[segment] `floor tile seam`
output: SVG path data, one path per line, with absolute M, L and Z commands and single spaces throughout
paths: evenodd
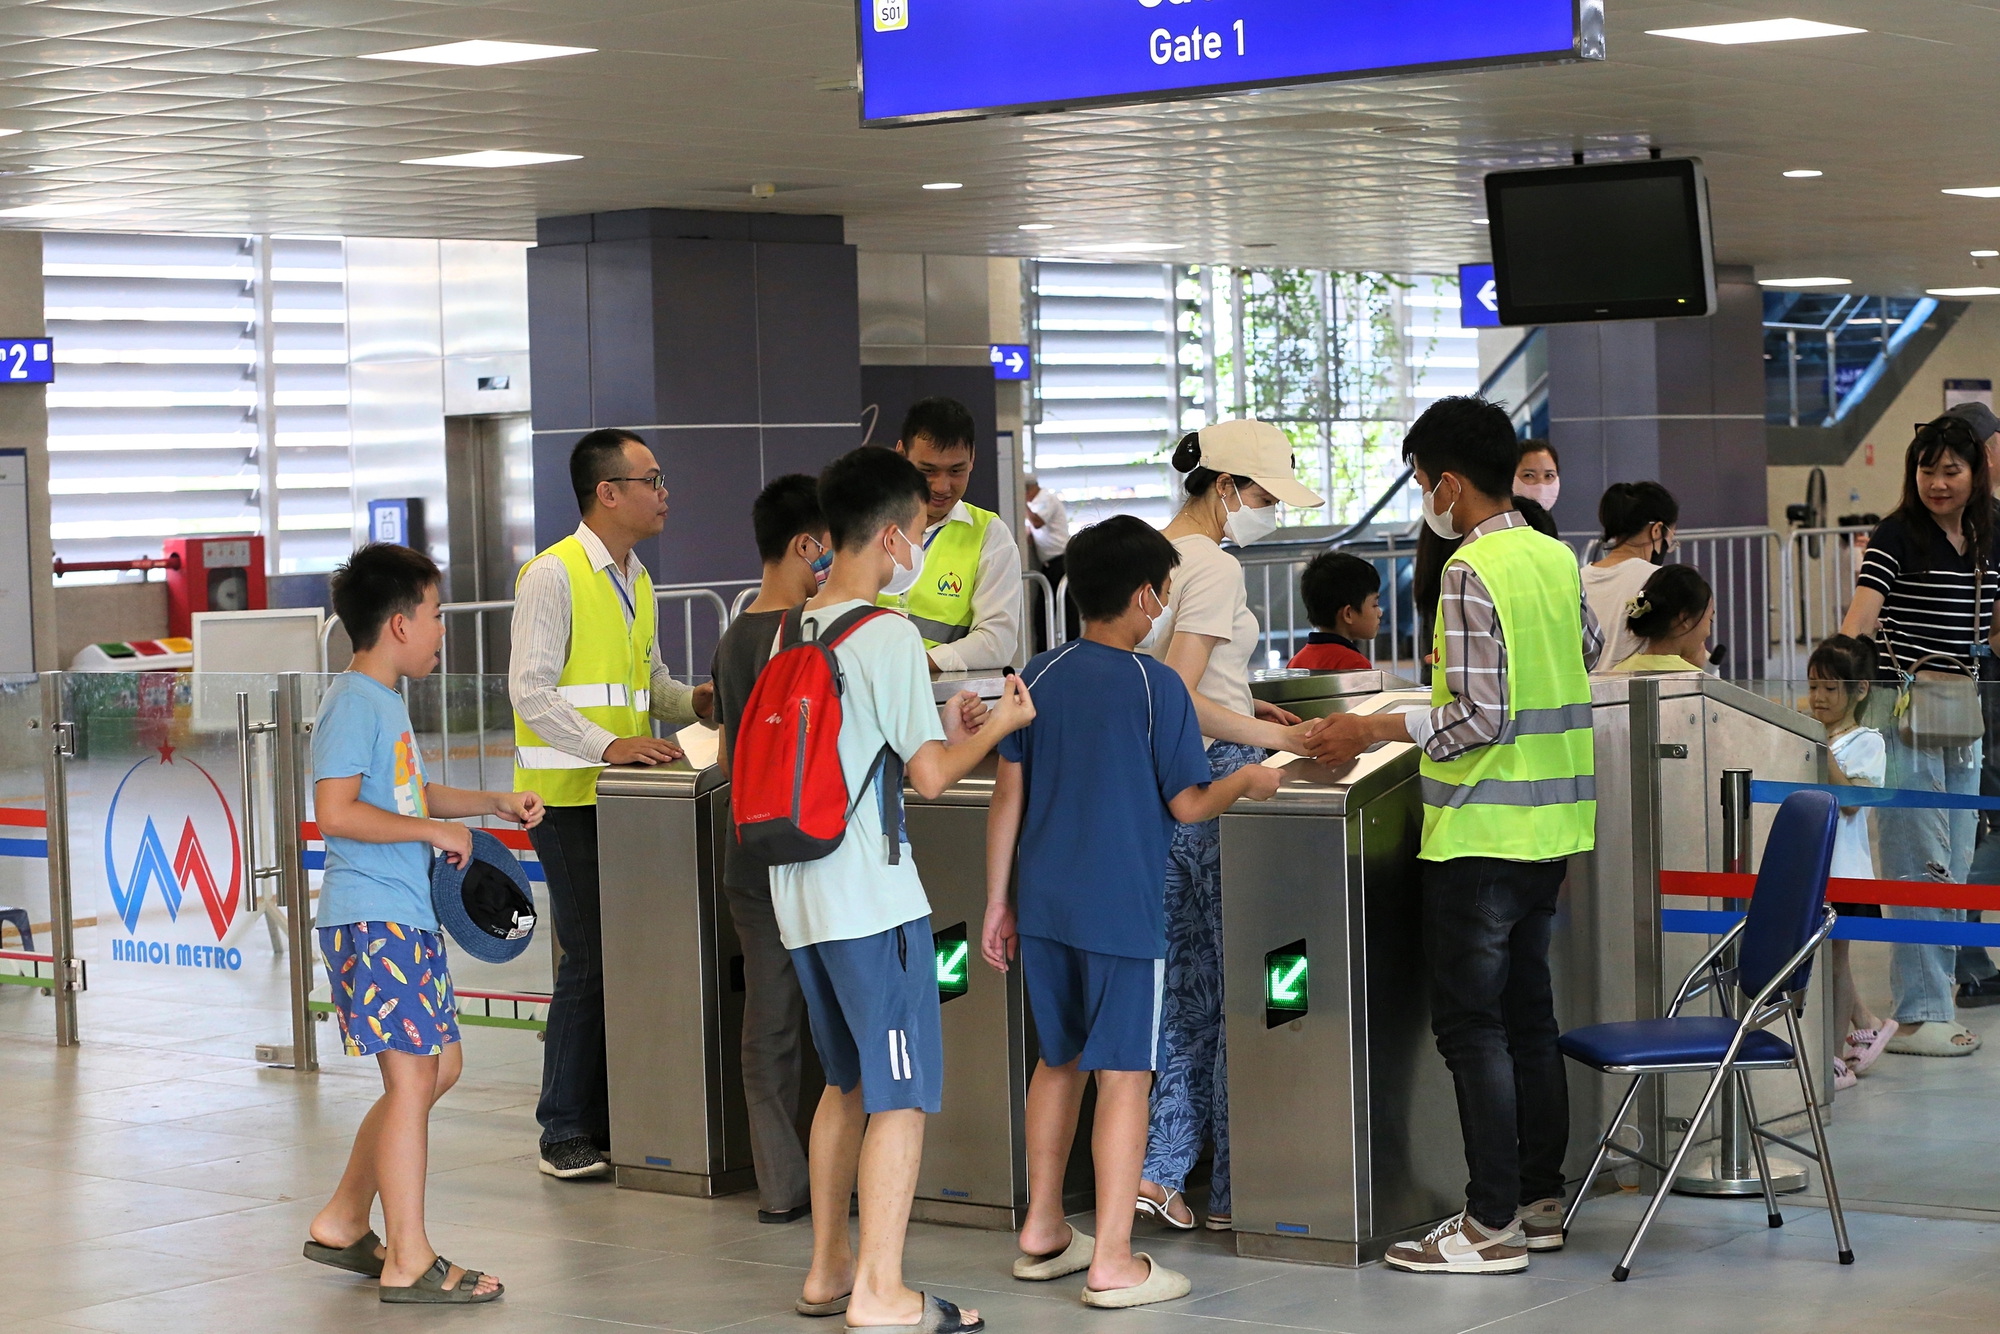
M 1173 1308 L 1164 1305 L 1149 1308 L 1161 1314 L 1169 1314 L 1186 1318 L 1222 1323 L 1232 1323 L 1250 1326 L 1260 1329 L 1269 1329 L 1302 1331 L 1306 1334 L 1357 1334 L 1357 1332 L 1326 1326 L 1300 1326 L 1274 1321 L 1225 1316 Z
M 703 1331 L 688 1330 L 677 1327 L 641 1322 L 627 1322 L 606 1317 L 586 1315 L 523 1302 L 517 1309 L 523 1309 L 539 1314 L 621 1328 L 656 1331 L 660 1334 L 715 1334 L 715 1330 Z M 767 1319 L 769 1314 L 757 1316 L 751 1319 Z M 733 1326 L 724 1326 L 718 1328 L 729 1328 Z
M 1476 1331 L 1491 1328 L 1526 1315 L 1531 1315 L 1536 1312 L 1602 1287 L 1608 1286 L 1608 1282 L 1586 1285 L 1579 1292 L 1567 1293 L 1505 1316 L 1498 1317 L 1461 1330 L 1458 1334 L 1472 1334 Z
M 235 1282 L 249 1275 L 260 1276 L 281 1273 L 288 1270 L 301 1269 L 308 1263 L 301 1259 L 274 1266 L 266 1265 L 245 1274 L 226 1275 L 200 1280 L 161 1291 L 178 1292 L 225 1283 Z M 141 1293 L 69 1308 L 52 1318 L 60 1320 L 63 1315 L 76 1315 L 102 1308 L 115 1306 L 148 1295 Z M 96 1327 L 82 1326 L 88 1330 Z

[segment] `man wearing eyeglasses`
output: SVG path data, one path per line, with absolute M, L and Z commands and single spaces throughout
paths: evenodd
M 539 1107 L 541 1172 L 564 1179 L 606 1175 L 609 1143 L 595 783 L 605 765 L 661 763 L 682 758 L 679 747 L 651 736 L 651 718 L 679 727 L 713 715 L 712 686 L 676 683 L 657 659 L 653 584 L 633 546 L 661 532 L 669 505 L 663 475 L 650 449 L 632 432 L 607 428 L 586 434 L 572 450 L 569 473 L 583 519 L 576 530 L 526 564 L 517 581 L 508 690 L 515 713 L 515 789 L 540 793 L 548 813 L 530 836 L 544 871 L 555 927 L 563 952 L 548 1015 Z

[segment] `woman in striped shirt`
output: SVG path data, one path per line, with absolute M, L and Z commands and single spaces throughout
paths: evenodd
M 1984 445 L 1960 418 L 1940 417 L 1920 428 L 1906 454 L 1902 504 L 1874 530 L 1841 633 L 1879 637 L 1886 659 L 1911 669 L 1920 658 L 1943 654 L 1951 663 L 1932 661 L 1927 667 L 1949 668 L 1953 663 L 1973 675 L 1994 634 L 1992 607 L 2000 586 L 1995 557 L 1992 488 Z M 1955 1021 L 1953 945 L 1897 943 L 1892 948 L 1891 982 L 1897 1031 L 1887 1050 L 1929 1056 L 1964 1056 L 1977 1049 L 1980 1039 Z M 1968 810 L 1884 808 L 1877 812 L 1881 873 L 1884 879 L 1965 883 L 1974 847 L 1978 813 Z M 1887 786 L 1896 789 L 1977 794 L 1983 743 L 1950 744 L 1902 735 L 1897 717 L 1879 719 L 1887 745 Z M 1899 919 L 1963 921 L 1963 910 L 1889 906 L 1886 914 Z M 1887 705 L 1897 691 L 1872 692 Z

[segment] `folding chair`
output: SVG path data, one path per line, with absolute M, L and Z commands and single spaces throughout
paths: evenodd
M 1806 1003 L 1811 959 L 1838 919 L 1825 897 L 1838 811 L 1836 799 L 1824 791 L 1808 791 L 1788 796 L 1774 819 L 1747 914 L 1696 965 L 1684 981 L 1665 1018 L 1593 1025 L 1563 1034 L 1558 1045 L 1565 1055 L 1600 1073 L 1632 1075 L 1633 1081 L 1598 1144 L 1595 1158 L 1564 1220 L 1566 1235 L 1611 1150 L 1659 1171 L 1663 1178 L 1612 1276 L 1621 1283 L 1726 1080 L 1735 1080 L 1753 1132 L 1751 1138 L 1771 1227 L 1782 1226 L 1763 1141 L 1770 1140 L 1811 1158 L 1821 1168 L 1841 1265 L 1854 1263 L 1799 1022 Z M 1671 1163 L 1663 1165 L 1613 1140 L 1646 1077 L 1706 1072 L 1712 1077 Z M 1816 1153 L 1764 1130 L 1758 1120 L 1746 1071 L 1796 1070 Z M 1723 1016 L 1681 1016 L 1684 1004 L 1712 990 Z M 1782 1016 L 1790 1041 L 1765 1030 Z M 1732 1007 L 1733 990 L 1744 996 L 1740 1020 Z M 1732 946 L 1737 946 L 1734 965 L 1722 962 Z

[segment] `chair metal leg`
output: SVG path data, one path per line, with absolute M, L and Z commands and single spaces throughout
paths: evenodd
M 1745 1112 L 1747 1127 L 1757 1165 L 1767 1211 L 1768 1225 L 1773 1228 L 1781 1227 L 1784 1223 L 1775 1198 L 1772 1174 L 1760 1129 L 1761 1123 L 1751 1091 L 1749 1073 L 1739 1070 L 1734 1075 Z
M 1728 1059 L 1718 1068 L 1688 1124 L 1688 1128 L 1667 1167 L 1660 1185 L 1651 1199 L 1629 1244 L 1613 1271 L 1614 1281 L 1623 1282 L 1629 1278 L 1630 1265 L 1643 1241 L 1644 1237 L 1695 1142 L 1699 1128 L 1714 1104 L 1721 1088 L 1734 1072 L 1734 1053 L 1732 1049 Z
M 1633 1080 L 1605 1131 L 1601 1134 L 1596 1154 L 1564 1218 L 1563 1230 L 1566 1237 L 1603 1164 L 1611 1143 L 1611 1138 L 1623 1122 L 1646 1075 L 1637 1075 Z
M 1796 1013 L 1788 1008 L 1786 1015 L 1789 1034 L 1796 1056 L 1796 1064 L 1809 1122 L 1824 1181 L 1840 1264 L 1847 1265 L 1854 1263 L 1854 1255 L 1846 1228 L 1831 1157 L 1813 1088 L 1805 1044 Z

